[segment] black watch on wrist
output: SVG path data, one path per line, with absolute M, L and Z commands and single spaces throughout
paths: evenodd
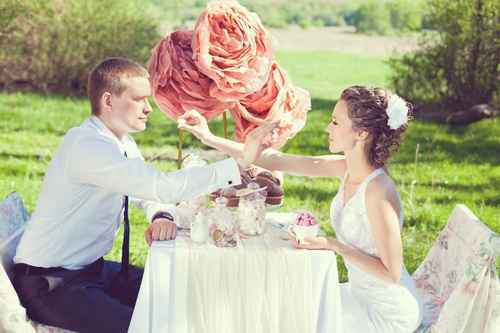
M 174 217 L 168 212 L 161 211 L 154 214 L 151 221 L 154 222 L 155 219 L 162 218 L 168 219 L 170 222 L 174 222 Z

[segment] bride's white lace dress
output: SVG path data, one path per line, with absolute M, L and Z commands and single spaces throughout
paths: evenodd
M 421 302 L 414 282 L 404 266 L 401 267 L 402 272 L 399 284 L 389 283 L 361 270 L 349 262 L 345 261 L 348 272 L 348 283 L 341 284 L 341 292 L 344 333 L 361 333 L 378 332 L 382 333 L 401 332 L 412 332 L 419 326 L 421 319 Z M 344 179 L 338 192 L 331 205 L 331 221 L 339 241 L 354 247 L 368 254 L 379 257 L 372 234 L 365 204 L 365 193 L 368 183 L 385 171 L 381 168 L 372 172 L 358 187 L 354 195 L 344 205 Z M 400 226 L 402 229 L 403 216 L 401 212 L 400 217 Z

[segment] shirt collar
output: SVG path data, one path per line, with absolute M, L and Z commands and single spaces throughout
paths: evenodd
M 119 147 L 122 152 L 128 151 L 128 149 L 132 143 L 132 139 L 128 135 L 124 136 L 123 142 L 119 140 L 113 132 L 96 116 L 92 115 L 88 119 L 89 124 L 93 127 L 102 135 L 111 138 Z

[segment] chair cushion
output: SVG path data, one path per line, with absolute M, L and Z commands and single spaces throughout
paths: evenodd
M 44 325 L 32 321 L 27 318 L 25 309 L 21 304 L 17 295 L 11 283 L 12 273 L 11 275 L 12 262 L 17 246 L 29 217 L 22 200 L 18 193 L 15 192 L 8 195 L 0 204 L 0 255 L 1 259 L 0 272 L 0 332 L 7 333 L 72 333 L 71 331 Z
M 461 314 L 466 322 L 471 322 L 473 316 L 476 317 L 480 314 L 474 314 L 468 310 L 475 301 L 475 294 L 483 294 L 483 290 L 477 290 L 478 286 L 472 282 L 478 280 L 485 281 L 480 287 L 486 291 L 491 288 L 496 288 L 498 278 L 495 272 L 495 258 L 500 252 L 499 236 L 482 224 L 474 214 L 463 205 L 457 205 L 453 211 L 446 226 L 440 234 L 437 241 L 429 252 L 426 258 L 413 275 L 422 296 L 424 309 L 422 327 L 430 327 L 439 322 L 443 323 L 453 321 L 457 322 L 455 314 Z M 471 297 L 465 297 L 468 292 Z M 494 298 L 487 301 L 494 302 Z M 474 285 L 474 290 L 470 289 Z
M 6 197 L 0 204 L 0 248 L 8 241 L 8 237 L 12 235 L 21 228 L 25 225 L 29 217 L 28 213 L 25 208 L 22 200 L 20 196 L 17 192 L 13 192 Z
M 17 193 L 12 193 L 5 198 L 0 204 L 0 254 L 1 258 L 0 273 L 0 309 L 0 332 L 27 332 L 25 333 L 36 332 L 27 318 L 25 309 L 21 305 L 17 295 L 10 281 L 9 274 L 16 247 L 23 230 L 28 217 L 22 201 L 20 197 Z
M 18 193 L 14 192 L 6 197 L 0 204 L 0 250 L 2 265 L 9 276 L 11 276 L 12 259 L 25 226 L 29 218 L 28 212 L 25 208 L 22 200 Z

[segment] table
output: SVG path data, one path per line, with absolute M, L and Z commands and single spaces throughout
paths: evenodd
M 286 238 L 283 228 L 275 227 L 281 213 L 269 214 L 265 234 L 243 240 L 240 248 L 219 248 L 210 243 L 198 245 L 190 241 L 188 234 L 180 233 L 175 241 L 153 242 L 145 266 L 144 276 L 130 326 L 129 333 L 216 333 L 277 333 L 342 332 L 340 296 L 337 267 L 335 254 L 329 251 L 296 250 Z

